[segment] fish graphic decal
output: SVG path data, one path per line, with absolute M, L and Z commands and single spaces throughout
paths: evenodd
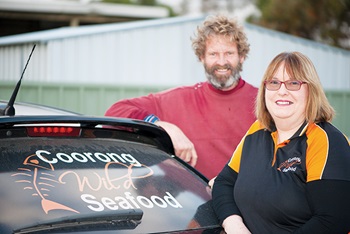
M 42 160 L 39 160 L 35 154 L 29 156 L 24 160 L 23 164 L 25 167 L 18 168 L 18 172 L 11 175 L 25 178 L 16 180 L 17 183 L 21 183 L 25 184 L 24 190 L 29 190 L 33 191 L 31 196 L 37 196 L 41 201 L 41 205 L 43 210 L 47 215 L 49 211 L 56 210 L 64 210 L 79 213 L 81 213 L 69 207 L 49 199 L 48 200 L 50 189 L 55 187 L 55 183 L 56 184 L 60 183 L 55 179 L 55 175 L 52 172 L 55 170 L 52 164 L 43 162 Z

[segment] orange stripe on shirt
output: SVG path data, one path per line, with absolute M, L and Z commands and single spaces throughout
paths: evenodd
M 329 144 L 328 137 L 324 130 L 317 125 L 313 123 L 311 123 L 306 133 L 307 137 L 308 137 L 307 142 L 306 162 L 307 178 L 307 182 L 318 180 L 322 179 L 323 172 L 327 162 L 329 149 Z
M 260 123 L 259 121 L 255 121 L 250 127 L 245 135 L 237 146 L 228 164 L 232 169 L 238 173 L 239 172 L 242 150 L 246 136 L 250 135 L 259 130 L 263 129 L 263 127 Z

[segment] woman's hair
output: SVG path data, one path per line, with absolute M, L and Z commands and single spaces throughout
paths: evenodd
M 192 42 L 192 47 L 195 53 L 199 60 L 204 56 L 206 48 L 206 42 L 208 38 L 212 36 L 221 35 L 228 36 L 233 43 L 234 41 L 237 45 L 239 55 L 244 58 L 248 58 L 247 57 L 249 50 L 249 46 L 246 35 L 241 27 L 235 19 L 231 19 L 226 16 L 220 14 L 213 16 L 208 16 L 201 26 L 197 26 L 197 32 L 194 38 L 191 38 Z
M 326 121 L 330 122 L 333 118 L 335 113 L 324 92 L 317 72 L 311 60 L 306 56 L 299 52 L 283 52 L 275 57 L 268 66 L 266 70 L 260 85 L 256 101 L 256 106 L 255 111 L 257 119 L 268 129 L 271 130 L 275 128 L 275 124 L 273 119 L 267 109 L 265 101 L 265 93 L 266 91 L 264 82 L 272 79 L 280 65 L 284 65 L 285 72 L 294 80 L 305 82 L 308 87 L 309 92 L 307 99 L 305 114 L 305 121 L 310 122 L 322 122 Z

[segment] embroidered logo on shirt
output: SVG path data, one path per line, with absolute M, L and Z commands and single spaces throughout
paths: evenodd
M 300 157 L 292 157 L 294 158 L 290 158 L 284 162 L 280 164 L 278 168 L 276 169 L 283 172 L 294 171 L 292 172 L 296 171 L 297 167 L 295 165 L 301 164 L 301 160 Z

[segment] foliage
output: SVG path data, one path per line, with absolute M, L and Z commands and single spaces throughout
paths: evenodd
M 102 2 L 112 3 L 127 4 L 133 4 L 132 1 L 128 0 L 102 0 Z
M 256 6 L 261 10 L 261 18 L 255 18 L 252 17 L 248 19 L 249 22 L 269 28 L 305 38 L 314 40 L 350 50 L 350 0 L 256 0 Z
M 115 3 L 124 4 L 143 5 L 153 6 L 157 5 L 156 2 L 156 0 L 103 0 L 103 2 Z
M 137 5 L 154 6 L 160 6 L 165 8 L 168 9 L 169 13 L 169 16 L 176 16 L 176 15 L 171 7 L 167 5 L 162 4 L 158 4 L 156 0 L 102 0 L 102 2 L 112 3 L 121 4 L 128 4 Z

